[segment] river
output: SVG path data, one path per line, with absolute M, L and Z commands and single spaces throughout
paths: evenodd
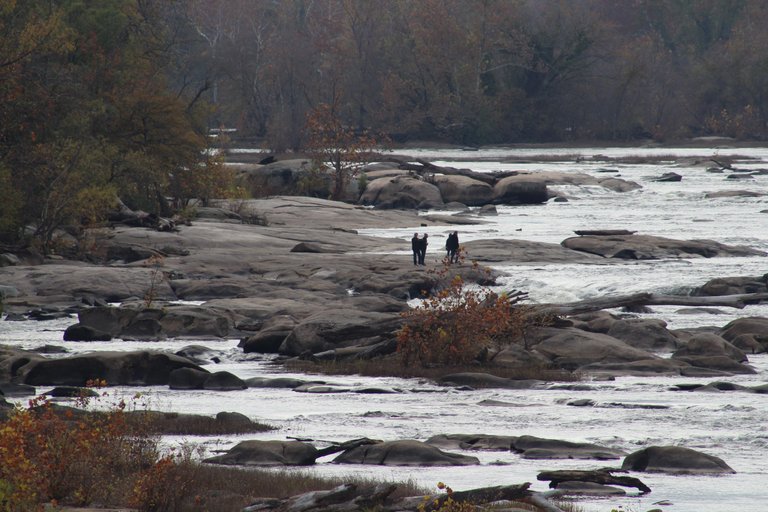
M 674 383 L 704 383 L 715 379 L 671 377 L 623 377 L 609 382 L 587 380 L 587 390 L 491 390 L 457 391 L 414 380 L 349 376 L 326 379 L 344 386 L 375 386 L 407 390 L 397 394 L 369 395 L 352 393 L 312 395 L 277 389 L 250 389 L 232 392 L 192 391 L 174 392 L 165 388 L 117 389 L 116 393 L 146 392 L 153 408 L 207 414 L 230 409 L 277 427 L 277 431 L 241 437 L 167 439 L 171 442 L 196 442 L 211 451 L 227 449 L 240 439 L 279 439 L 298 437 L 339 442 L 364 436 L 388 440 L 411 438 L 422 440 L 440 433 L 526 435 L 603 444 L 630 452 L 652 445 L 682 445 L 722 458 L 737 474 L 717 477 L 634 474 L 654 490 L 649 495 L 608 498 L 583 498 L 578 501 L 585 512 L 607 512 L 614 508 L 637 512 L 654 508 L 681 512 L 764 511 L 768 502 L 768 396 L 744 393 L 695 393 L 670 391 Z M 768 201 L 768 196 L 706 199 L 706 192 L 744 189 L 768 194 L 768 174 L 745 179 L 728 179 L 729 173 L 713 173 L 690 161 L 742 155 L 752 159 L 734 161 L 735 168 L 768 169 L 767 148 L 591 148 L 483 149 L 471 152 L 455 150 L 414 150 L 398 153 L 477 171 L 510 170 L 543 170 L 616 176 L 642 184 L 639 190 L 619 194 L 594 185 L 552 187 L 569 197 L 569 202 L 549 202 L 540 206 L 498 207 L 498 217 L 483 217 L 484 224 L 458 227 L 461 241 L 488 238 L 509 238 L 558 243 L 581 229 L 628 229 L 639 233 L 679 239 L 704 238 L 768 251 Z M 765 274 L 768 258 L 748 257 L 627 262 L 608 265 L 516 265 L 500 267 L 508 275 L 500 281 L 503 288 L 528 291 L 532 302 L 563 302 L 642 291 L 680 295 L 714 277 Z M 335 465 L 324 459 L 307 471 L 325 475 L 363 475 L 394 480 L 409 479 L 432 488 L 440 480 L 457 490 L 530 481 L 534 490 L 546 490 L 546 483 L 535 481 L 538 471 L 556 469 L 593 469 L 622 462 L 525 460 L 510 452 L 473 452 L 482 462 L 481 466 L 452 468 L 393 468 Z M 228 370 L 242 378 L 279 375 L 266 357 L 241 354 L 236 340 L 171 340 L 151 344 L 154 348 L 177 349 L 194 342 L 224 351 L 225 357 L 215 370 Z M 62 345 L 62 332 L 74 319 L 40 322 L 0 322 L 0 342 L 31 349 L 46 343 Z M 725 324 L 736 317 L 768 315 L 768 306 L 758 305 L 739 310 L 718 309 L 718 313 L 681 314 L 675 306 L 657 307 L 647 317 L 662 318 L 672 329 Z M 403 238 L 404 254 L 410 254 L 408 241 L 416 229 L 440 240 L 452 227 L 411 228 L 360 231 L 364 234 Z M 750 362 L 758 373 L 727 378 L 728 382 L 753 385 L 768 383 L 768 355 L 751 355 Z M 70 351 L 146 349 L 146 343 L 117 341 L 65 344 Z M 665 157 L 657 163 L 617 163 L 595 155 L 610 157 Z M 659 182 L 654 179 L 669 171 L 682 175 L 681 182 Z M 579 398 L 593 399 L 594 407 L 573 407 L 567 402 Z M 444 254 L 435 242 L 427 255 L 434 263 Z M 505 402 L 507 406 L 488 406 L 486 400 Z

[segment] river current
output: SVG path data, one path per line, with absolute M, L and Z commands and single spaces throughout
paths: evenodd
M 586 380 L 586 389 L 577 391 L 560 386 L 544 390 L 489 390 L 461 391 L 439 387 L 424 381 L 353 376 L 325 378 L 344 387 L 371 386 L 406 390 L 402 393 L 374 395 L 350 393 L 315 395 L 279 389 L 251 389 L 229 392 L 171 391 L 166 388 L 117 388 L 116 393 L 147 392 L 152 408 L 209 415 L 224 410 L 237 411 L 278 428 L 274 431 L 255 435 L 208 438 L 168 438 L 168 443 L 193 442 L 211 451 L 228 449 L 238 440 L 304 438 L 321 441 L 343 441 L 364 436 L 386 440 L 419 439 L 442 433 L 525 435 L 602 444 L 630 452 L 654 445 L 682 445 L 722 458 L 737 474 L 716 477 L 634 474 L 654 490 L 640 497 L 630 488 L 626 497 L 578 499 L 584 512 L 643 511 L 654 508 L 675 512 L 762 512 L 768 508 L 768 395 L 730 392 L 694 393 L 669 390 L 676 384 L 722 380 L 750 386 L 768 383 L 768 355 L 751 355 L 750 363 L 758 373 L 722 379 L 670 377 L 624 377 L 608 382 Z M 707 191 L 740 190 L 768 193 L 768 174 L 745 179 L 728 179 L 729 172 L 713 173 L 690 161 L 741 155 L 751 159 L 733 161 L 739 169 L 768 169 L 768 148 L 705 148 L 616 148 L 548 149 L 415 150 L 399 153 L 445 165 L 482 171 L 513 170 L 580 172 L 600 177 L 615 176 L 642 184 L 639 190 L 619 194 L 597 186 L 551 186 L 568 197 L 569 202 L 549 202 L 540 206 L 498 207 L 498 217 L 483 217 L 484 224 L 458 226 L 461 242 L 490 237 L 558 243 L 583 229 L 621 229 L 678 239 L 709 239 L 732 245 L 745 245 L 768 252 L 768 203 L 768 196 L 705 198 Z M 500 267 L 507 275 L 500 283 L 503 288 L 527 291 L 532 302 L 563 302 L 643 291 L 681 295 L 715 277 L 764 274 L 768 269 L 768 257 L 748 257 L 627 262 L 604 265 L 516 265 Z M 546 482 L 535 481 L 539 471 L 555 469 L 591 469 L 620 465 L 621 461 L 530 461 L 508 452 L 471 452 L 483 462 L 480 466 L 452 468 L 392 468 L 336 465 L 325 459 L 305 471 L 325 475 L 363 475 L 378 479 L 410 480 L 432 488 L 441 480 L 457 490 L 529 481 L 535 490 L 547 491 Z M 237 340 L 170 340 L 151 344 L 155 348 L 174 350 L 189 344 L 205 344 L 226 354 L 215 370 L 228 370 L 242 378 L 280 375 L 266 357 L 241 354 Z M 62 345 L 62 331 L 76 319 L 40 322 L 0 322 L 0 343 L 34 349 L 45 343 Z M 671 328 L 719 326 L 743 316 L 768 316 L 768 305 L 755 305 L 738 311 L 719 307 L 715 313 L 681 314 L 675 306 L 656 307 L 646 316 L 664 319 Z M 443 256 L 440 241 L 453 227 L 362 230 L 363 234 L 402 238 L 405 255 L 410 253 L 408 242 L 414 231 L 427 232 L 435 242 L 427 255 L 434 263 Z M 116 341 L 64 344 L 71 351 L 147 349 L 148 343 Z M 662 163 L 617 163 L 594 157 L 664 156 Z M 683 175 L 680 182 L 655 182 L 665 171 Z M 567 403 L 583 397 L 595 401 L 593 407 L 574 407 Z M 538 155 L 546 155 L 546 162 L 534 163 Z

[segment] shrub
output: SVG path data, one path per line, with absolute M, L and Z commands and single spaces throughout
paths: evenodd
M 422 366 L 443 365 L 464 365 L 476 360 L 484 351 L 493 346 L 522 340 L 527 320 L 527 308 L 516 303 L 525 297 L 525 293 L 498 294 L 486 287 L 467 287 L 459 274 L 451 275 L 453 268 L 446 259 L 442 268 L 438 272 L 438 283 L 444 283 L 441 289 L 426 297 L 420 305 L 403 313 L 405 324 L 397 333 L 397 349 L 405 365 L 409 366 L 419 362 Z M 478 271 L 478 265 L 474 262 L 473 270 Z M 460 263 L 464 259 L 460 251 Z
M 82 505 L 98 501 L 110 501 L 124 494 L 127 479 L 143 468 L 151 466 L 158 457 L 158 449 L 156 439 L 127 426 L 124 413 L 126 402 L 121 400 L 113 404 L 109 412 L 86 413 L 78 409 L 54 406 L 43 396 L 31 400 L 28 407 L 15 409 L 0 429 L 0 511 L 32 511 L 41 509 L 41 504 L 49 502 Z M 78 399 L 80 406 L 89 407 L 89 398 Z

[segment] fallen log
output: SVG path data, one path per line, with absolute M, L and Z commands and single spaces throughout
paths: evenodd
M 441 495 L 430 501 L 430 506 L 427 510 L 440 510 L 449 498 L 455 503 L 469 503 L 475 505 L 482 505 L 502 501 L 524 501 L 532 503 L 545 512 L 565 512 L 547 499 L 548 493 L 538 493 L 529 490 L 530 483 L 526 482 L 521 484 L 481 488 L 464 491 L 455 491 Z M 422 511 L 425 509 L 422 503 L 416 510 Z
M 464 491 L 455 491 L 449 494 L 441 495 L 438 499 L 441 506 L 449 497 L 456 502 L 467 502 L 476 504 L 487 503 L 503 500 L 518 500 L 530 496 L 529 488 L 531 484 L 527 482 L 521 484 L 481 488 Z
M 482 173 L 466 169 L 459 169 L 451 167 L 444 167 L 435 165 L 422 159 L 416 159 L 412 161 L 407 161 L 400 158 L 390 156 L 383 160 L 389 162 L 396 163 L 400 169 L 411 171 L 421 175 L 430 174 L 458 175 L 468 177 L 488 184 L 493 186 L 496 182 L 505 177 L 510 176 L 517 175 L 518 171 L 514 171 L 491 173 Z
M 681 296 L 659 295 L 646 292 L 636 294 L 596 298 L 572 303 L 560 304 L 542 304 L 532 306 L 530 315 L 545 315 L 566 316 L 624 307 L 649 306 L 667 305 L 693 307 L 730 307 L 738 309 L 742 309 L 747 305 L 760 303 L 768 300 L 768 293 L 758 293 L 717 296 Z
M 332 443 L 330 446 L 317 450 L 316 458 L 320 458 L 328 455 L 353 449 L 365 445 L 381 443 L 383 441 L 368 439 L 370 438 L 360 438 L 338 443 Z M 288 437 L 292 439 L 303 442 L 317 442 L 317 440 L 306 438 Z
M 651 489 L 641 481 L 635 477 L 618 476 L 612 475 L 613 471 L 622 471 L 609 468 L 594 470 L 558 470 L 541 472 L 537 475 L 537 479 L 541 481 L 550 481 L 549 487 L 555 489 L 560 483 L 568 481 L 585 482 L 595 483 L 605 485 L 616 485 L 628 487 L 635 487 L 643 493 L 650 493 Z

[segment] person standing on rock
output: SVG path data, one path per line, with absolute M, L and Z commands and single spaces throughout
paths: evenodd
M 459 232 L 455 231 L 449 234 L 446 241 L 446 246 L 447 256 L 449 263 L 453 263 L 458 262 L 458 252 L 459 246 L 458 233 Z
M 424 233 L 423 237 L 419 241 L 419 245 L 418 260 L 420 265 L 425 265 L 425 256 L 428 244 L 428 234 Z
M 413 261 L 414 265 L 419 265 L 420 245 L 421 242 L 418 236 L 418 233 L 414 233 L 414 234 L 411 240 L 412 246 L 413 257 Z

